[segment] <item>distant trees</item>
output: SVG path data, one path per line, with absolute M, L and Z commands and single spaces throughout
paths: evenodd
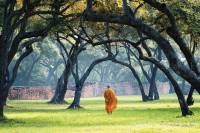
M 62 72 L 64 62 L 63 62 L 62 58 L 59 54 L 59 47 L 58 49 L 56 45 L 52 45 L 55 43 L 53 42 L 47 38 L 42 41 L 33 45 L 33 50 L 34 50 L 28 57 L 24 59 L 19 67 L 18 71 L 17 76 L 14 83 L 12 84 L 15 86 L 55 86 L 57 78 L 60 74 L 61 70 Z M 8 68 L 12 69 L 15 62 L 15 57 Z
M 18 70 L 18 73 L 14 83 L 13 84 L 13 85 L 24 86 L 29 86 L 31 81 L 31 74 L 33 73 L 34 69 L 34 68 L 40 59 L 41 57 L 42 56 L 38 54 L 33 52 L 31 55 L 24 60 L 22 62 Z

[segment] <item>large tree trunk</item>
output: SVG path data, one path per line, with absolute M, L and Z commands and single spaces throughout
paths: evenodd
M 3 110 L 6 100 L 5 102 L 6 97 L 5 99 L 6 89 L 8 89 L 4 87 L 6 87 L 6 81 L 7 83 L 6 79 L 7 65 L 8 63 L 7 56 L 8 58 L 7 54 L 7 50 L 5 44 L 3 43 L 3 39 L 1 35 L 0 37 L 0 120 L 4 119 L 4 110 Z
M 2 101 L 0 101 L 0 121 L 4 119 L 4 115 L 3 108 L 4 107 L 2 103 Z M 1 96 L 0 95 L 0 97 L 1 97 Z
M 194 87 L 191 86 L 187 99 L 187 104 L 190 106 L 194 104 L 193 94 L 194 92 Z M 194 56 L 196 50 L 197 44 L 197 42 L 193 39 L 192 39 L 194 37 L 191 37 L 191 41 L 193 40 L 193 49 L 189 51 L 191 51 L 193 56 Z M 199 76 L 199 72 L 197 72 L 198 74 Z M 191 62 L 191 64 L 192 64 L 192 63 Z M 197 71 L 198 71 L 198 70 L 197 69 Z
M 72 73 L 74 77 L 76 85 L 75 94 L 74 99 L 72 103 L 67 109 L 77 109 L 81 108 L 80 103 L 81 94 L 83 87 L 84 84 L 86 80 L 90 73 L 96 65 L 105 61 L 110 60 L 114 58 L 113 55 L 108 54 L 106 57 L 100 58 L 93 61 L 85 72 L 82 76 L 80 79 L 78 75 L 78 71 L 75 72 L 77 73 L 75 74 L 76 73 Z M 76 70 L 79 70 L 78 69 L 78 65 L 76 63 L 76 68 L 77 66 Z M 76 60 L 77 62 L 77 59 Z
M 9 89 L 13 83 L 17 75 L 17 71 L 19 67 L 19 66 L 23 59 L 29 55 L 33 50 L 31 46 L 27 47 L 25 52 L 22 54 L 21 55 L 16 62 L 13 69 L 12 76 L 13 77 L 9 77 L 8 66 L 8 56 L 7 47 L 4 45 L 0 44 L 0 107 L 1 111 L 0 109 L 1 114 L 0 119 L 1 119 L 5 118 L 3 116 L 3 107 L 6 103 L 6 102 L 8 95 Z
M 138 75 L 132 66 L 131 68 L 130 66 L 131 71 L 133 75 L 137 81 L 139 86 L 142 97 L 142 101 L 148 101 L 148 97 L 145 93 L 144 88 L 140 79 Z
M 5 99 L 5 94 L 4 89 L 1 89 L 0 92 L 0 121 L 4 119 L 4 108 L 6 101 L 5 102 L 6 97 Z
M 0 90 L 0 121 L 4 119 L 5 118 L 4 115 L 4 107 L 6 104 L 6 102 L 8 94 L 9 88 L 4 88 Z M 4 84 L 4 86 L 5 86 L 5 85 Z
M 188 115 L 192 115 L 192 113 L 189 109 L 184 97 L 179 87 L 173 83 L 175 90 L 175 92 L 178 98 L 179 103 L 181 108 L 182 114 L 184 116 Z M 169 80 L 172 82 L 175 82 L 171 80 Z
M 71 68 L 65 68 L 64 72 L 63 73 L 59 79 L 58 80 L 58 81 L 55 91 L 53 98 L 52 98 L 50 102 L 49 100 L 49 103 L 56 104 L 61 104 L 68 103 L 64 100 L 67 89 L 68 80 L 71 72 L 70 69 Z
M 186 102 L 183 94 L 178 84 L 169 71 L 169 70 L 166 69 L 164 65 L 163 65 L 158 61 L 154 59 L 146 57 L 142 57 L 143 59 L 144 60 L 149 61 L 155 64 L 168 78 L 172 84 L 173 86 L 178 99 L 178 103 L 179 102 L 182 114 L 182 116 L 191 115 L 192 115 L 192 111 L 190 111 Z
M 64 73 L 63 73 L 58 80 L 58 81 L 55 91 L 54 95 L 50 101 L 47 103 L 58 104 L 63 104 L 68 103 L 64 100 L 64 96 L 62 96 L 66 94 L 62 92 L 64 92 Z
M 156 86 L 155 84 L 154 95 L 154 100 L 159 100 L 160 98 L 157 87 Z
M 53 97 L 49 103 L 55 104 L 59 104 L 68 103 L 64 100 L 67 89 L 68 80 L 75 63 L 75 59 L 76 59 L 78 55 L 77 51 L 78 49 L 73 47 L 69 50 L 72 51 L 70 55 L 69 57 L 68 55 L 68 59 L 66 63 L 65 61 L 65 69 L 63 73 L 59 79 L 56 87 L 55 92 Z M 58 40 L 60 43 L 60 44 L 64 50 L 66 50 L 62 43 Z M 64 60 L 65 60 L 64 56 L 62 55 Z
M 145 77 L 149 83 L 150 84 L 149 91 L 148 100 L 154 100 L 152 99 L 157 100 L 159 100 L 159 95 L 156 84 L 155 80 L 156 76 L 157 68 L 156 66 L 153 68 L 152 69 L 153 65 L 152 63 L 150 70 L 151 68 L 152 74 L 151 79 L 150 77 L 146 71 L 145 70 L 142 64 L 142 63 L 138 57 L 132 52 L 132 53 L 136 59 L 137 59 L 143 73 Z M 142 44 L 145 45 L 145 43 Z M 148 49 L 147 47 L 146 49 Z
M 80 105 L 80 101 L 82 89 L 82 86 L 78 85 L 78 87 L 76 84 L 75 95 L 73 101 L 69 107 L 66 109 L 78 109 L 82 108 Z
M 187 99 L 187 103 L 189 106 L 193 105 L 194 102 L 193 97 L 194 88 L 192 87 L 191 86 Z
M 159 67 L 161 68 L 161 69 L 166 75 L 174 87 L 175 92 L 178 98 L 179 103 L 181 108 L 181 111 L 183 116 L 190 115 L 193 113 L 190 111 L 186 102 L 183 94 L 178 84 L 174 78 L 172 76 L 167 70 L 167 69 Z
M 67 50 L 64 45 L 60 40 L 58 36 L 57 40 L 59 43 L 61 47 L 64 51 L 68 58 L 68 59 L 66 62 L 64 54 L 61 51 L 61 54 L 65 63 L 65 69 L 63 73 L 59 79 L 57 84 L 53 98 L 48 102 L 51 103 L 55 104 L 59 104 L 68 103 L 64 100 L 67 89 L 68 80 L 71 73 L 75 64 L 76 59 L 78 55 L 81 51 L 77 46 L 72 46 L 69 53 L 68 54 Z M 77 39 L 75 45 L 79 44 L 80 40 L 79 39 L 81 38 L 78 38 L 78 41 Z M 77 51 L 80 50 L 79 52 Z

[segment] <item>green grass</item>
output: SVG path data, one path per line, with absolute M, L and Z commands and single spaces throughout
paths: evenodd
M 176 97 L 173 95 L 165 95 L 161 97 L 161 101 L 145 102 L 141 102 L 140 97 L 136 96 L 122 96 L 118 97 L 118 107 L 112 115 L 107 115 L 104 109 L 104 102 L 103 98 L 94 98 L 82 99 L 81 103 L 84 109 L 80 110 L 66 110 L 67 105 L 50 105 L 45 103 L 48 101 L 21 101 L 23 100 L 15 101 L 8 101 L 8 104 L 14 108 L 7 108 L 5 114 L 8 119 L 5 121 L 0 123 L 0 133 L 166 133 L 196 133 L 200 132 L 200 96 L 195 96 L 195 104 L 191 109 L 195 114 L 192 116 L 182 117 L 180 112 Z

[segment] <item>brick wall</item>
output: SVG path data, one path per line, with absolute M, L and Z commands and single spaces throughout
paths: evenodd
M 103 92 L 107 85 L 110 85 L 112 89 L 113 88 L 117 95 L 139 95 L 140 93 L 139 89 L 136 83 L 135 85 L 134 85 L 128 82 L 122 82 L 118 83 L 96 83 L 92 84 L 90 83 L 86 83 L 83 88 L 82 97 L 90 97 L 103 96 Z M 23 86 L 19 87 L 20 86 L 16 86 L 12 87 L 8 97 L 10 99 L 14 99 L 31 100 L 44 99 L 48 99 L 52 98 L 54 92 L 50 86 L 41 86 L 27 87 Z M 166 83 L 163 83 L 157 82 L 157 87 L 160 94 L 167 94 L 169 91 L 169 85 L 166 81 Z M 68 86 L 67 94 L 64 96 L 66 97 L 73 97 L 75 88 L 73 85 Z M 146 94 L 148 94 L 148 87 L 150 86 L 143 84 Z
M 16 86 L 18 87 L 14 86 L 10 89 L 10 91 L 8 97 L 8 99 L 14 100 L 13 99 L 27 100 L 31 100 L 46 99 L 50 99 L 52 97 L 53 93 L 52 88 L 48 86 L 38 86 L 30 87 L 20 86 L 22 87 Z
M 122 82 L 118 83 L 99 83 L 89 84 L 85 84 L 83 88 L 82 97 L 91 97 L 102 96 L 103 94 L 104 89 L 109 85 L 111 86 L 117 95 L 139 95 L 140 93 L 140 91 L 136 83 L 135 85 L 134 85 L 128 82 Z M 169 91 L 169 85 L 166 81 L 166 83 L 163 83 L 157 82 L 157 87 L 160 94 L 167 94 Z M 69 87 L 69 90 L 67 90 L 66 97 L 73 97 L 74 95 L 74 87 L 72 88 Z M 146 94 L 148 94 L 149 86 L 149 85 L 142 84 L 145 90 Z

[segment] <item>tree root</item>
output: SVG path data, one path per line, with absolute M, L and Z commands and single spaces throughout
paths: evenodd
M 67 109 L 71 109 L 75 110 L 84 109 L 82 106 L 78 105 L 71 104 Z

